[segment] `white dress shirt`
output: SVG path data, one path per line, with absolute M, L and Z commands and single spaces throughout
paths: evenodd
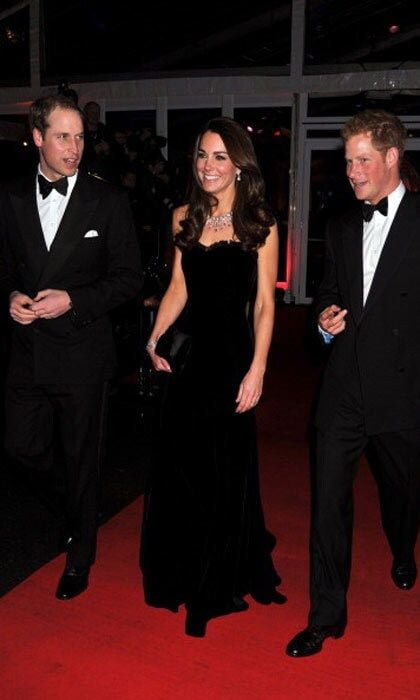
M 47 249 L 49 250 L 55 237 L 67 206 L 68 202 L 77 179 L 78 171 L 72 176 L 68 176 L 68 188 L 65 196 L 59 193 L 56 189 L 52 189 L 51 193 L 45 198 L 41 196 L 37 176 L 36 180 L 36 198 L 41 225 Z M 45 177 L 40 167 L 38 167 L 38 173 Z
M 386 217 L 377 210 L 374 211 L 371 221 L 363 223 L 363 304 L 365 304 L 377 266 L 381 254 L 396 213 L 402 198 L 405 192 L 405 186 L 401 181 L 397 188 L 388 195 L 388 213 Z

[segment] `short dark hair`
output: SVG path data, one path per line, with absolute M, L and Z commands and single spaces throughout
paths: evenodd
M 52 95 L 42 96 L 32 103 L 29 114 L 29 124 L 31 131 L 35 128 L 44 136 L 49 124 L 48 120 L 51 113 L 57 108 L 68 110 L 72 110 L 79 114 L 84 124 L 84 116 L 83 112 L 74 101 L 72 98 L 61 94 L 54 94 Z
M 386 151 L 392 147 L 396 147 L 399 152 L 399 160 L 401 161 L 404 153 L 407 134 L 405 127 L 399 118 L 394 114 L 381 110 L 377 110 L 367 109 L 356 114 L 345 124 L 341 130 L 341 135 L 345 142 L 353 136 L 368 132 L 371 136 L 373 147 L 379 151 Z

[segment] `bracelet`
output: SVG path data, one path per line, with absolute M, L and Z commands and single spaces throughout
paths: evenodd
M 156 347 L 157 343 L 158 342 L 151 339 L 150 339 L 145 346 L 147 350 L 149 350 L 154 351 Z

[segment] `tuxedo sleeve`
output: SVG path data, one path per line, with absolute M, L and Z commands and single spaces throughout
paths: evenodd
M 331 305 L 342 306 L 342 300 L 338 285 L 337 276 L 336 258 L 335 247 L 337 243 L 332 227 L 328 225 L 326 232 L 324 260 L 324 267 L 323 276 L 315 297 L 314 304 L 314 314 L 317 325 L 319 315 L 324 309 Z
M 7 216 L 8 206 L 7 197 L 3 190 L 0 194 L 0 289 L 8 298 L 11 292 L 15 291 L 19 291 L 19 284 L 16 272 L 16 265 L 10 244 L 9 234 L 10 230 L 9 217 Z
M 132 214 L 128 198 L 125 193 L 113 191 L 111 199 L 106 204 L 109 208 L 106 237 L 107 255 L 107 265 L 102 276 L 91 284 L 85 285 L 81 287 L 67 288 L 72 304 L 70 315 L 75 325 L 85 326 L 126 301 L 137 296 L 142 286 L 142 274 L 139 248 Z

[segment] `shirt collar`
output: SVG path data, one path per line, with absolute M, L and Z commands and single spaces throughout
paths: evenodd
M 396 189 L 388 195 L 388 215 L 394 216 L 397 209 L 405 193 L 406 187 L 401 180 Z

